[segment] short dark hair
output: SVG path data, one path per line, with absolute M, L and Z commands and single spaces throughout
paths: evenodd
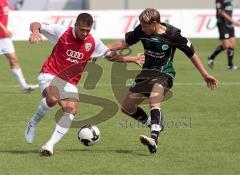
M 139 18 L 140 22 L 147 24 L 150 24 L 155 21 L 156 22 L 160 23 L 160 14 L 156 9 L 150 8 L 145 9 L 140 15 Z
M 91 26 L 93 23 L 93 18 L 90 14 L 86 13 L 80 13 L 77 18 L 76 20 L 76 24 L 78 24 L 83 23 L 89 26 Z

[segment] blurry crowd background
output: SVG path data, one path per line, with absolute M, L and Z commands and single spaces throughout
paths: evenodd
M 8 0 L 11 4 L 11 9 L 14 10 L 88 10 L 88 9 L 92 10 L 115 9 L 143 9 L 147 7 L 152 7 L 160 9 L 174 9 L 189 8 L 187 9 L 215 8 L 215 0 L 203 0 L 199 1 L 193 0 L 172 0 L 168 1 L 158 0 Z M 235 8 L 240 7 L 240 0 L 233 1 Z

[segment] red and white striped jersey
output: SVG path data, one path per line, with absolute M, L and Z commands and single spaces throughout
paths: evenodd
M 81 40 L 77 39 L 75 35 L 74 28 L 70 27 L 65 27 L 60 25 L 54 24 L 49 25 L 47 24 L 41 24 L 41 28 L 40 30 L 43 35 L 50 41 L 55 45 L 50 56 L 46 60 L 43 65 L 41 71 L 43 73 L 48 73 L 58 77 L 74 85 L 76 85 L 79 81 L 87 63 L 91 57 L 98 57 L 102 56 L 108 52 L 108 47 L 103 44 L 100 39 L 96 38 L 90 33 L 85 40 Z
M 9 14 L 8 0 L 0 0 L 0 22 L 6 27 L 7 27 L 8 21 L 8 12 Z M 9 36 L 6 36 L 6 35 L 0 27 L 0 39 L 2 38 L 6 38 Z

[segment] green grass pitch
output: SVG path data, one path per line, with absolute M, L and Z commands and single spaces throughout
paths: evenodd
M 38 127 L 35 142 L 29 146 L 24 140 L 24 131 L 27 123 L 40 101 L 40 94 L 38 90 L 26 95 L 20 92 L 15 79 L 9 70 L 8 64 L 4 57 L 0 55 L 0 109 L 1 113 L 0 120 L 0 175 L 43 175 L 47 174 L 56 175 L 74 175 L 78 174 L 87 175 L 120 175 L 124 174 L 135 175 L 154 175 L 158 174 L 171 175 L 233 175 L 240 174 L 240 133 L 240 71 L 232 71 L 226 70 L 226 52 L 220 54 L 216 61 L 215 69 L 208 71 L 219 79 L 219 87 L 215 92 L 208 89 L 197 71 L 185 55 L 177 50 L 174 61 L 177 73 L 173 90 L 173 97 L 162 104 L 166 126 L 165 131 L 161 134 L 158 152 L 156 155 L 150 155 L 146 147 L 141 145 L 138 138 L 139 134 L 149 134 L 149 130 L 139 125 L 119 111 L 113 118 L 97 125 L 101 132 L 100 142 L 92 147 L 85 147 L 78 142 L 77 135 L 78 129 L 74 128 L 55 146 L 54 155 L 50 157 L 40 157 L 38 152 L 40 148 L 50 137 L 55 126 L 54 116 L 59 107 L 56 107 L 42 120 Z M 37 76 L 43 61 L 50 52 L 52 45 L 45 41 L 38 45 L 31 45 L 26 42 L 15 42 L 16 50 L 25 75 L 28 82 L 37 83 Z M 96 89 L 88 90 L 83 88 L 84 76 L 78 87 L 80 92 L 106 98 L 117 103 L 110 84 L 111 69 L 112 63 L 101 59 L 96 63 L 103 68 L 103 73 Z M 215 48 L 219 44 L 219 40 L 201 39 L 192 39 L 193 43 L 197 52 L 206 66 L 206 58 Z M 78 119 L 87 118 L 99 112 L 100 108 L 93 105 L 81 103 L 79 107 L 79 112 L 76 117 Z M 240 67 L 240 46 L 238 45 L 235 51 L 235 63 Z M 143 51 L 140 44 L 133 48 L 133 54 Z M 137 70 L 137 66 L 129 64 L 127 68 Z M 143 105 L 144 110 L 148 110 L 148 105 Z M 107 43 L 112 41 L 104 41 Z

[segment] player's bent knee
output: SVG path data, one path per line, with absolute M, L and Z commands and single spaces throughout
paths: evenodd
M 54 106 L 58 103 L 58 99 L 55 97 L 49 97 L 51 98 L 46 98 L 46 102 L 49 107 L 53 107 Z
M 225 43 L 222 45 L 223 49 L 227 49 L 229 46 L 229 45 Z

